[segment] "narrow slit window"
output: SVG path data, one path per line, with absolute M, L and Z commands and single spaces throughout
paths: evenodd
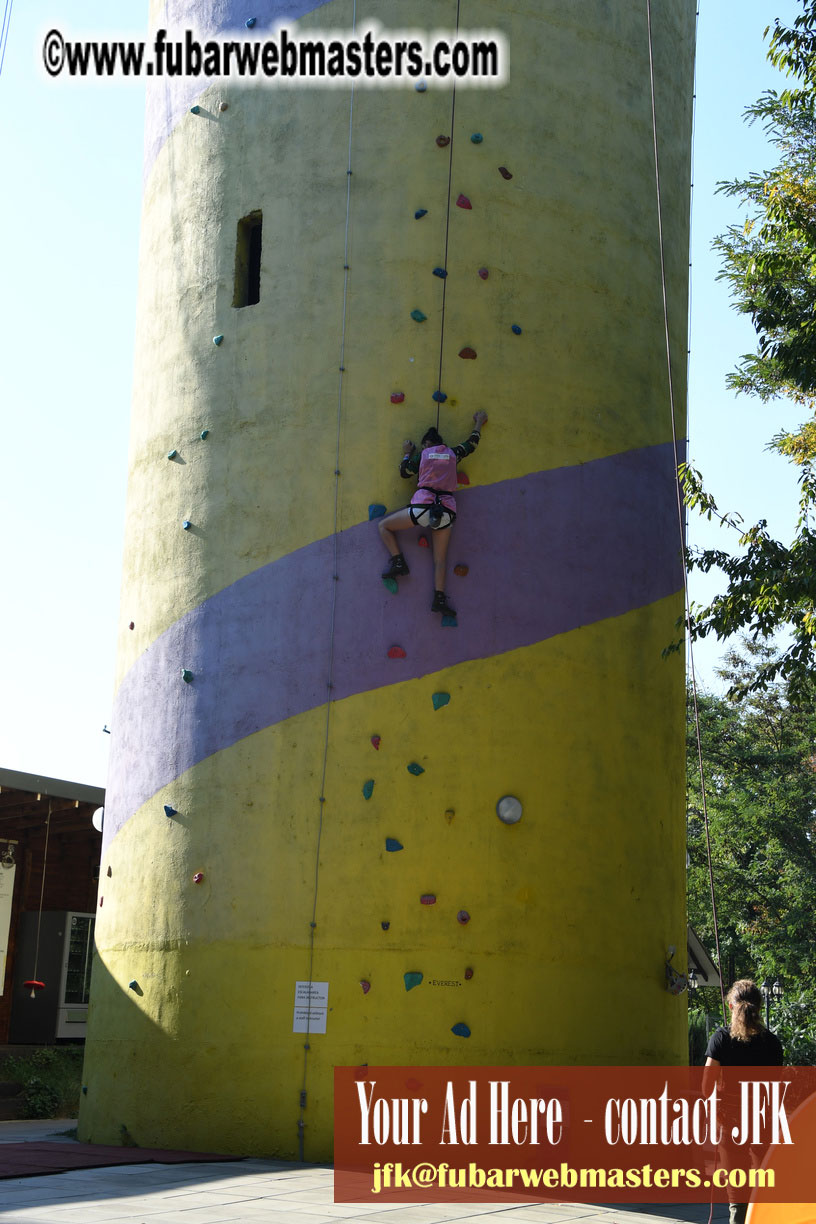
M 260 299 L 260 287 L 262 236 L 262 212 L 258 210 L 239 220 L 237 230 L 235 273 L 235 282 L 233 307 L 242 307 L 257 304 Z

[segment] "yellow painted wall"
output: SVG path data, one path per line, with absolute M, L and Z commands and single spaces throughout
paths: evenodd
M 330 982 L 328 1033 L 309 1038 L 304 1156 L 330 1157 L 332 1066 L 351 1063 L 665 1063 L 686 1059 L 685 1005 L 662 989 L 666 947 L 685 947 L 683 663 L 661 657 L 682 607 L 676 596 L 542 642 L 332 703 L 319 858 L 317 848 L 326 711 L 322 706 L 250 736 L 194 766 L 132 816 L 105 852 L 80 1137 L 116 1143 L 123 1125 L 138 1144 L 296 1156 L 305 1038 L 291 1032 L 294 982 L 309 977 L 309 927 L 319 866 L 313 980 Z M 198 99 L 208 116 L 182 116 L 151 169 L 145 193 L 119 679 L 167 627 L 233 581 L 332 532 L 349 109 L 346 92 L 211 89 Z M 474 484 L 488 484 L 670 440 L 656 228 L 645 12 L 635 0 L 503 3 L 464 0 L 462 27 L 503 29 L 512 52 L 510 83 L 500 92 L 457 89 L 453 197 L 464 190 L 474 210 L 451 209 L 447 296 L 442 431 L 458 441 L 478 407 L 491 413 L 482 448 L 466 467 Z M 442 283 L 428 274 L 443 251 L 448 155 L 434 140 L 451 129 L 449 92 L 356 91 L 353 111 L 349 289 L 340 436 L 339 527 L 365 520 L 370 501 L 400 505 L 399 443 L 434 420 Z M 675 381 L 683 416 L 693 4 L 657 5 L 654 29 Z M 265 212 L 261 303 L 232 308 L 236 220 L 260 206 Z M 317 29 L 350 24 L 351 0 L 334 0 L 300 24 Z M 358 22 L 375 12 L 385 27 L 404 25 L 404 4 L 357 2 Z M 510 791 L 525 803 L 521 824 L 505 827 L 494 816 L 495 798 Z M 438 28 L 440 4 L 418 0 L 411 25 Z M 421 970 L 424 984 L 406 994 L 403 972 Z M 451 704 L 433 713 L 431 693 L 450 691 Z M 455 358 L 464 343 L 479 350 L 475 363 Z M 459 1020 L 473 1029 L 467 1042 L 449 1033 Z M 384 837 L 398 837 L 405 850 L 387 855 Z M 404 768 L 411 759 L 426 767 L 415 779 Z M 306 600 L 296 613 L 326 618 Z M 408 315 L 416 306 L 429 316 L 420 327 Z M 437 894 L 435 907 L 417 905 L 423 892 Z M 183 814 L 166 822 L 165 801 Z M 376 778 L 368 803 L 361 784 Z

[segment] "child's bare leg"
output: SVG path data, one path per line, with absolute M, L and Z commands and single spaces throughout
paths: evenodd
M 400 555 L 400 549 L 393 532 L 416 526 L 411 520 L 409 508 L 405 508 L 380 519 L 378 523 L 379 533 L 391 556 Z
M 431 532 L 434 570 L 434 585 L 436 591 L 445 592 L 446 574 L 446 561 L 450 540 L 451 528 L 447 527 Z

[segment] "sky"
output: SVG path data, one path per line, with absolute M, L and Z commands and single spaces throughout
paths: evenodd
M 25 5 L 19 0 L 12 10 L 0 87 L 0 336 L 0 544 L 3 552 L 0 603 L 0 767 L 105 786 L 108 753 L 123 537 L 141 203 L 144 89 L 137 83 L 52 83 L 38 68 L 42 35 L 54 26 L 73 38 L 140 38 L 146 27 L 147 0 L 66 0 Z M 743 123 L 742 112 L 763 90 L 784 81 L 766 62 L 763 31 L 777 16 L 790 23 L 800 10 L 799 0 L 699 0 L 692 241 L 692 296 L 689 385 L 691 461 L 702 470 L 722 509 L 739 510 L 747 521 L 766 516 L 772 532 L 789 537 L 796 517 L 796 480 L 787 462 L 765 450 L 771 435 L 799 418 L 786 404 L 761 405 L 725 389 L 726 374 L 755 343 L 750 321 L 734 313 L 710 241 L 738 218 L 735 202 L 715 193 L 717 182 L 771 166 L 775 159 L 760 128 Z M 716 688 L 715 668 L 724 646 L 706 642 L 695 647 L 695 670 L 704 685 Z M 692 516 L 690 542 L 726 546 L 723 533 Z M 691 598 L 701 602 L 715 593 L 717 578 L 692 575 Z

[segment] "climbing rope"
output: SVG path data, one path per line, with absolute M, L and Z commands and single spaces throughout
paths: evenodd
M 453 158 L 455 135 L 456 82 L 455 77 L 452 88 L 450 128 L 449 160 L 444 255 L 442 267 L 447 274 L 448 269 L 448 261 L 451 206 Z M 442 377 L 446 308 L 447 275 L 442 279 L 442 299 L 439 364 L 437 387 L 437 392 L 441 394 L 442 390 Z M 456 21 L 456 35 L 459 31 L 461 0 L 457 0 Z M 438 431 L 440 419 L 441 401 L 437 400 L 436 427 Z
M 658 141 L 657 130 L 653 47 L 651 12 L 651 0 L 646 0 L 652 126 L 660 267 L 668 384 L 675 470 L 675 483 L 681 550 L 681 555 L 685 556 L 685 537 L 682 493 L 677 469 L 680 461 L 679 455 L 668 309 Z M 723 1018 L 727 1017 L 722 971 L 718 918 L 710 836 L 710 830 L 700 729 L 698 694 L 691 629 L 690 603 L 687 570 L 683 564 L 684 606 L 697 752 L 707 853 L 709 883 Z
M 320 849 L 323 829 L 326 781 L 329 746 L 334 672 L 334 650 L 338 581 L 338 545 L 341 424 L 345 362 L 349 271 L 353 125 L 355 91 L 353 82 L 350 91 L 346 180 L 346 210 L 344 236 L 343 281 L 336 426 L 333 513 L 332 535 L 333 539 L 332 591 L 330 600 L 329 643 L 326 690 L 326 710 L 318 812 L 318 826 L 315 853 L 313 899 L 309 936 L 309 953 L 307 1019 L 304 1046 L 303 1073 L 299 1104 L 298 1133 L 299 1160 L 305 1160 L 304 1139 L 308 1061 L 310 1048 L 311 998 L 314 975 L 314 946 L 319 885 Z M 352 2 L 352 33 L 356 33 L 356 0 Z
M 13 6 L 13 0 L 6 0 L 0 32 L 0 74 L 1 76 L 4 63 Z
M 35 956 L 34 969 L 32 977 L 35 983 L 37 980 L 38 962 L 40 946 L 41 925 L 43 906 L 49 840 L 52 803 L 49 798 L 48 814 L 47 819 L 41 885 L 35 945 Z M 31 997 L 34 997 L 36 987 L 32 985 Z

